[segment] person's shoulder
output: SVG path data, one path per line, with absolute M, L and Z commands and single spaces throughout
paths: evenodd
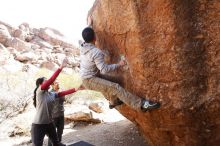
M 45 92 L 45 90 L 42 90 L 41 87 L 38 87 L 37 91 L 35 91 L 39 94 L 41 94 Z
M 48 93 L 51 95 L 55 97 L 59 96 L 57 95 L 59 94 L 55 91 L 52 91 L 52 90 Z
M 102 50 L 96 47 L 93 48 L 95 53 L 98 54 L 103 54 Z

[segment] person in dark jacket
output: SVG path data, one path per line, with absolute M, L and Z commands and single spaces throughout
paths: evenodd
M 61 143 L 62 139 L 62 136 L 64 128 L 64 105 L 65 97 L 63 96 L 59 98 L 54 99 L 56 100 L 55 101 L 52 113 L 52 117 L 54 121 L 53 121 L 56 128 L 56 130 L 59 142 Z M 51 86 L 52 86 L 52 88 L 51 92 L 53 92 L 58 93 L 60 88 L 59 83 L 58 81 L 54 81 Z M 52 146 L 52 143 L 50 139 L 48 139 L 48 146 Z

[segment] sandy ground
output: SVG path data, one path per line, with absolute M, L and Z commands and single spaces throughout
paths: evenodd
M 117 121 L 119 122 L 109 123 L 104 123 L 83 128 L 74 132 L 71 132 L 65 135 L 64 134 L 63 141 L 64 143 L 69 144 L 77 142 L 82 140 L 96 146 L 145 146 L 147 145 L 144 140 L 142 136 L 138 133 L 137 129 L 134 124 L 127 120 Z
M 63 139 L 62 142 L 68 145 L 71 144 L 81 141 L 84 141 L 96 146 L 146 146 L 147 144 L 135 125 L 124 117 L 116 110 L 115 109 L 111 110 L 107 108 L 103 114 L 101 115 L 99 114 L 100 117 L 104 122 L 100 124 L 92 125 L 84 125 L 83 123 L 79 123 L 73 128 L 71 128 L 71 125 L 66 125 L 64 131 Z M 45 140 L 45 146 L 46 146 L 47 140 Z
M 122 120 L 114 122 L 107 122 L 99 124 L 93 125 L 86 125 L 82 123 L 78 123 L 73 129 L 70 125 L 66 125 L 64 131 L 62 143 L 69 145 L 80 141 L 84 141 L 91 144 L 95 146 L 147 146 L 147 144 L 141 134 L 139 133 L 137 128 L 133 123 L 126 119 L 122 119 Z M 29 144 L 19 144 L 19 146 L 31 146 L 30 142 Z M 45 138 L 44 145 L 45 146 L 47 146 L 47 138 Z M 119 117 L 119 115 L 116 116 Z
M 103 122 L 100 124 L 94 124 L 96 125 L 81 123 L 74 123 L 66 124 L 64 130 L 63 138 L 62 142 L 69 145 L 80 141 L 84 141 L 96 146 L 146 146 L 147 144 L 142 136 L 138 131 L 137 127 L 131 122 L 121 115 L 116 109 L 109 110 L 107 101 L 104 105 L 104 112 L 100 114 L 94 113 L 93 112 L 93 116 L 102 120 Z M 7 121 L 1 124 L 0 123 L 0 128 L 2 133 L 0 133 L 0 146 L 31 146 L 30 139 L 30 132 L 28 131 L 28 135 L 20 137 L 19 136 L 15 137 L 6 137 L 6 134 L 9 128 L 13 128 L 14 123 L 21 123 L 30 126 L 33 118 L 33 113 L 32 109 L 21 115 L 13 119 Z M 73 104 L 65 107 L 65 114 L 82 110 L 88 110 L 88 107 L 81 104 Z M 47 144 L 47 139 L 45 136 L 44 146 L 48 145 Z

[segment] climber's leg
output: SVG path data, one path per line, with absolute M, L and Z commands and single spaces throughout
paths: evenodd
M 91 77 L 93 78 L 85 79 L 83 81 L 83 86 L 89 89 L 98 91 L 104 94 L 105 95 L 109 95 L 109 97 L 116 97 L 118 98 L 126 104 L 137 110 L 140 110 L 141 104 L 141 98 L 138 97 L 133 95 L 128 92 L 125 91 L 119 84 L 106 80 L 103 79 L 98 77 Z

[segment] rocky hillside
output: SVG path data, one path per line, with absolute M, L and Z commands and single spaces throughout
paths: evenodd
M 45 67 L 51 70 L 56 69 L 61 62 L 64 57 L 68 57 L 68 65 L 69 71 L 75 70 L 77 73 L 79 65 L 79 50 L 71 43 L 66 40 L 65 39 L 64 35 L 57 30 L 48 27 L 44 28 L 37 29 L 35 28 L 31 28 L 28 23 L 24 23 L 18 26 L 19 27 L 14 27 L 4 22 L 0 22 L 0 69 L 6 70 L 10 72 L 21 71 L 27 71 L 32 69 Z
M 8 130 L 13 129 L 16 124 L 16 120 L 10 124 L 9 120 L 12 121 L 23 114 L 27 111 L 31 111 L 33 109 L 32 104 L 33 91 L 35 87 L 35 81 L 38 77 L 43 76 L 48 77 L 53 74 L 53 70 L 57 69 L 63 59 L 67 57 L 68 61 L 68 65 L 64 69 L 59 77 L 61 81 L 62 89 L 76 87 L 81 83 L 80 79 L 77 75 L 79 68 L 79 50 L 71 43 L 66 40 L 64 35 L 57 30 L 50 28 L 42 28 L 38 29 L 30 27 L 29 24 L 25 23 L 22 24 L 17 27 L 14 27 L 4 22 L 0 22 L 0 86 L 1 90 L 0 101 L 0 127 L 11 127 L 1 131 L 0 136 L 0 141 L 6 138 L 8 134 Z M 26 123 L 28 127 L 26 131 L 29 131 L 30 127 L 30 122 L 27 124 L 27 121 L 32 118 L 29 116 L 22 119 L 25 119 L 21 124 L 25 125 Z M 33 115 L 34 111 L 33 112 L 29 115 Z
M 95 4 L 90 13 L 93 19 L 93 27 L 97 34 L 98 43 L 100 48 L 107 49 L 111 55 L 112 62 L 116 62 L 120 55 L 124 55 L 127 60 L 129 69 L 116 72 L 113 76 L 128 90 L 138 96 L 161 102 L 162 105 L 160 109 L 145 113 L 139 113 L 126 106 L 117 109 L 125 116 L 138 125 L 141 130 L 152 146 L 217 146 L 220 142 L 220 83 L 219 85 L 220 77 L 220 24 L 220 0 L 214 0 L 125 0 L 121 1 L 115 0 L 96 0 Z

